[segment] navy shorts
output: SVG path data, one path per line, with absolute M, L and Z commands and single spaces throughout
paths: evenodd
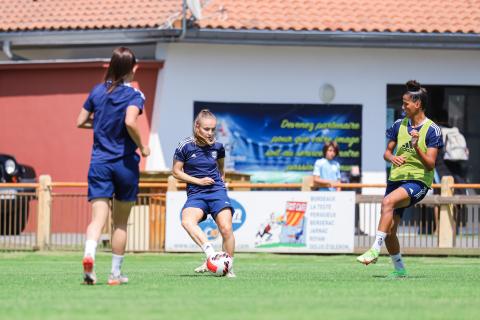
M 234 209 L 231 205 L 231 202 L 227 195 L 226 190 L 219 190 L 211 192 L 203 192 L 195 194 L 188 196 L 187 200 L 185 204 L 182 209 L 189 208 L 198 208 L 202 210 L 204 214 L 202 220 L 200 221 L 204 221 L 209 214 L 215 220 L 219 212 L 226 208 L 229 208 L 233 216 Z
M 104 163 L 94 163 L 90 165 L 88 176 L 88 201 L 99 198 L 111 198 L 114 196 L 116 200 L 129 202 L 132 201 L 136 201 L 138 192 L 139 174 L 139 166 L 140 156 L 136 153 L 132 155 L 115 161 Z
M 392 181 L 388 180 L 385 195 L 386 196 L 395 190 L 400 187 L 406 190 L 410 198 L 410 204 L 406 207 L 402 208 L 398 208 L 394 210 L 394 214 L 402 216 L 405 208 L 411 207 L 412 206 L 419 202 L 425 197 L 427 193 L 429 188 L 423 183 L 419 181 L 413 180 Z

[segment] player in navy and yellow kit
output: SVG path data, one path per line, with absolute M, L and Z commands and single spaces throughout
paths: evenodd
M 172 172 L 174 177 L 187 183 L 187 200 L 182 210 L 182 225 L 195 243 L 200 246 L 205 253 L 207 258 L 215 253 L 212 245 L 205 234 L 197 224 L 206 219 L 207 215 L 211 215 L 218 227 L 223 240 L 223 250 L 233 257 L 234 253 L 235 243 L 232 227 L 232 217 L 233 211 L 224 182 L 224 166 L 225 150 L 223 145 L 215 140 L 216 118 L 209 110 L 203 109 L 197 116 L 194 122 L 194 135 L 181 141 L 175 152 Z M 206 262 L 199 267 L 194 272 L 207 272 Z M 235 277 L 232 269 L 226 276 Z
M 143 157 L 147 157 L 150 153 L 149 147 L 142 144 L 136 118 L 143 112 L 145 98 L 143 94 L 129 84 L 133 79 L 137 67 L 134 53 L 129 48 L 121 47 L 114 50 L 109 65 L 104 82 L 94 87 L 86 100 L 77 120 L 77 127 L 93 129 L 94 136 L 93 147 L 88 175 L 88 199 L 91 203 L 93 216 L 86 233 L 85 251 L 83 260 L 84 280 L 85 284 L 95 284 L 97 280 L 94 269 L 96 246 L 110 211 L 110 200 L 114 198 L 112 215 L 113 227 L 111 243 L 113 256 L 111 274 L 108 281 L 109 285 L 116 285 L 128 282 L 128 278 L 120 273 L 123 261 L 127 238 L 126 231 L 129 214 L 138 194 L 139 168 L 140 156 L 135 152 L 138 147 Z
M 366 265 L 377 262 L 381 247 L 384 242 L 393 262 L 395 271 L 389 276 L 394 278 L 405 277 L 407 273 L 400 252 L 400 245 L 396 234 L 404 209 L 414 205 L 424 198 L 433 181 L 435 161 L 438 152 L 443 146 L 442 134 L 439 127 L 425 116 L 427 105 L 427 91 L 417 82 L 412 80 L 406 83 L 407 90 L 403 96 L 403 110 L 406 114 L 405 118 L 397 120 L 387 132 L 388 143 L 383 159 L 392 163 L 391 169 L 384 198 L 382 202 L 381 215 L 374 244 L 367 252 L 357 258 L 357 261 Z

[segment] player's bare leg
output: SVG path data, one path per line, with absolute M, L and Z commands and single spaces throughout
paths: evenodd
M 207 258 L 214 253 L 213 247 L 208 241 L 207 237 L 198 224 L 202 220 L 204 213 L 202 209 L 196 208 L 185 208 L 182 212 L 182 226 L 187 232 L 193 241 L 199 246 L 200 246 L 205 253 Z M 194 272 L 201 273 L 208 271 L 205 260 L 199 267 L 195 268 Z
M 375 241 L 371 248 L 363 254 L 357 257 L 357 261 L 366 265 L 377 262 L 379 256 L 381 247 L 394 223 L 394 209 L 397 208 L 407 207 L 410 203 L 410 199 L 406 190 L 400 187 L 395 190 L 386 196 L 382 201 L 381 214 Z
M 232 213 L 230 208 L 226 208 L 216 215 L 216 223 L 222 236 L 223 242 L 223 250 L 230 255 L 233 259 L 234 255 L 235 245 L 235 240 L 232 227 Z M 236 277 L 236 276 L 233 270 L 233 266 L 227 274 L 227 277 Z
M 227 208 L 218 213 L 215 220 L 218 227 L 223 240 L 223 250 L 227 253 L 232 257 L 234 256 L 235 242 L 232 226 L 232 216 L 231 209 Z
M 387 277 L 392 278 L 403 278 L 407 277 L 407 272 L 404 265 L 402 257 L 400 253 L 400 246 L 397 235 L 397 228 L 400 223 L 401 219 L 399 215 L 395 215 L 392 227 L 390 233 L 385 240 L 385 244 L 394 265 L 394 271 Z
M 113 229 L 112 234 L 112 267 L 110 276 L 108 280 L 108 285 L 116 285 L 128 283 L 128 277 L 127 277 L 121 273 L 121 267 L 123 262 L 127 239 L 127 227 L 129 215 L 134 204 L 134 202 L 129 202 L 114 200 L 112 216 Z
M 92 220 L 87 228 L 86 235 L 86 240 L 84 256 L 82 262 L 84 283 L 90 285 L 95 284 L 97 280 L 94 268 L 96 250 L 98 241 L 101 235 L 102 229 L 103 229 L 108 217 L 110 208 L 110 203 L 108 198 L 100 198 L 92 200 Z

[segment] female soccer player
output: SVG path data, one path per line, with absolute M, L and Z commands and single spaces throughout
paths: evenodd
M 232 221 L 233 209 L 227 194 L 224 182 L 224 164 L 225 150 L 222 144 L 215 141 L 216 118 L 209 110 L 205 109 L 200 111 L 195 120 L 193 127 L 193 137 L 188 137 L 180 142 L 175 152 L 172 173 L 174 177 L 187 183 L 187 200 L 182 210 L 182 225 L 194 242 L 202 248 L 207 258 L 215 253 L 212 245 L 205 234 L 197 224 L 202 221 L 210 214 L 215 221 L 223 238 L 223 250 L 233 258 L 235 245 L 235 241 L 232 228 Z M 195 272 L 207 272 L 206 262 L 196 269 Z M 226 277 L 235 277 L 234 270 L 230 270 Z
M 381 216 L 374 244 L 367 252 L 357 258 L 357 261 L 366 265 L 377 262 L 381 247 L 384 242 L 393 262 L 395 270 L 389 277 L 406 277 L 407 273 L 400 252 L 400 247 L 396 232 L 402 215 L 405 208 L 412 206 L 424 198 L 433 181 L 435 162 L 438 150 L 443 147 L 443 143 L 440 128 L 424 115 L 427 107 L 427 92 L 417 81 L 411 80 L 406 83 L 407 90 L 403 97 L 403 103 L 402 108 L 407 117 L 398 120 L 388 129 L 386 135 L 389 140 L 384 155 L 384 159 L 392 163 L 391 171 L 381 209 Z
M 108 280 L 108 285 L 118 285 L 128 282 L 128 278 L 120 273 L 123 261 L 127 238 L 126 231 L 129 214 L 138 194 L 139 168 L 140 156 L 135 152 L 138 147 L 143 157 L 147 157 L 150 153 L 149 147 L 142 144 L 136 118 L 143 112 L 145 98 L 143 94 L 129 85 L 133 78 L 137 67 L 135 55 L 129 48 L 119 47 L 113 51 L 109 66 L 105 78 L 105 82 L 94 87 L 81 110 L 77 120 L 77 128 L 93 128 L 94 134 L 94 140 L 88 177 L 88 199 L 92 204 L 92 220 L 87 229 L 83 262 L 84 276 L 84 284 L 95 284 L 97 280 L 94 268 L 97 243 L 110 211 L 110 200 L 114 197 L 112 218 L 113 222 L 112 243 L 112 267 L 110 276 Z

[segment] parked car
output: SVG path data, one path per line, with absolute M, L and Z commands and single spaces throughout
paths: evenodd
M 32 193 L 36 190 L 32 188 L 0 188 L 0 235 L 18 235 L 24 230 L 28 220 L 29 208 L 29 199 L 24 195 L 27 193 Z M 30 166 L 19 164 L 13 156 L 5 154 L 0 154 L 0 183 L 27 183 L 36 181 L 36 174 L 34 168 Z

